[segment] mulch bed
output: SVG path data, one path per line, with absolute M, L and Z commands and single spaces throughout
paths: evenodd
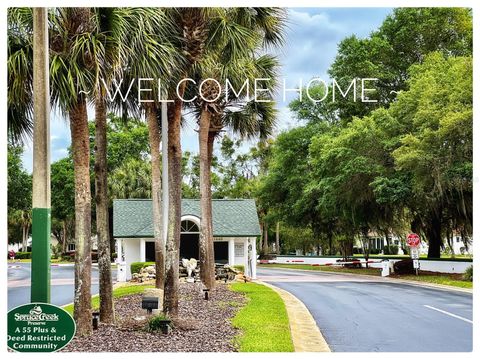
M 225 284 L 218 283 L 215 289 L 210 292 L 209 300 L 204 300 L 201 284 L 197 283 L 180 283 L 179 312 L 179 318 L 170 334 L 163 334 L 155 332 L 148 332 L 146 328 L 148 317 L 145 310 L 141 309 L 141 295 L 128 296 L 115 299 L 115 307 L 117 322 L 115 326 L 100 324 L 98 330 L 95 330 L 91 336 L 82 338 L 76 336 L 62 351 L 71 352 L 75 351 L 82 352 L 228 352 L 237 351 L 234 341 L 234 337 L 239 334 L 239 330 L 232 327 L 230 320 L 247 301 L 242 294 L 230 291 Z

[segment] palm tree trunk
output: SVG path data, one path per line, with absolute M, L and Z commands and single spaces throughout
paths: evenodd
M 74 305 L 74 318 L 76 322 L 77 336 L 91 335 L 92 329 L 91 304 L 91 201 L 90 178 L 90 155 L 88 121 L 87 115 L 86 102 L 84 99 L 80 99 L 77 104 L 69 113 L 74 167 L 75 185 L 75 278 Z
M 22 224 L 22 251 L 25 252 L 27 251 L 27 241 L 26 230 L 26 226 L 23 222 Z
M 108 205 L 107 182 L 107 149 L 106 126 L 106 107 L 103 99 L 97 96 L 95 106 L 96 115 L 95 124 L 95 190 L 96 212 L 96 220 L 98 255 L 99 281 L 100 315 L 100 321 L 106 323 L 114 323 L 115 319 L 113 304 L 113 288 L 111 276 L 111 262 L 109 232 Z
M 208 161 L 209 175 L 208 180 L 209 178 L 208 195 L 209 204 L 208 208 L 208 216 L 209 220 L 208 224 L 211 235 L 208 242 L 207 242 L 209 247 L 208 252 L 209 260 L 212 264 L 213 280 L 215 280 L 215 264 L 214 249 L 213 226 L 213 218 L 212 201 L 211 178 L 211 172 L 213 157 L 213 148 L 215 139 L 217 133 L 210 130 L 208 136 Z
M 178 314 L 178 297 L 179 275 L 179 254 L 181 226 L 181 185 L 182 177 L 181 173 L 182 157 L 180 137 L 182 101 L 177 98 L 174 103 L 169 106 L 168 151 L 168 189 L 169 193 L 168 216 L 168 229 L 166 246 L 165 267 L 164 310 L 165 314 L 171 317 L 176 317 Z M 179 89 L 179 93 L 183 95 L 185 88 L 184 83 Z
M 163 221 L 161 209 L 161 187 L 160 152 L 160 131 L 157 116 L 157 112 L 153 106 L 148 106 L 146 110 L 147 121 L 148 123 L 151 158 L 152 194 L 153 223 L 155 247 L 156 288 L 162 289 L 164 288 L 165 264 L 164 249 L 163 234 Z
M 200 187 L 200 214 L 201 212 L 199 245 L 200 249 L 200 268 L 201 278 L 204 284 L 208 289 L 212 289 L 215 285 L 215 272 L 213 250 L 213 238 L 211 190 L 211 179 L 209 161 L 209 132 L 211 116 L 208 111 L 203 110 L 201 113 L 199 127 L 199 133 Z

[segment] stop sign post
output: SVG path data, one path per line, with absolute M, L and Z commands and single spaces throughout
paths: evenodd
M 419 254 L 420 238 L 418 234 L 412 233 L 407 236 L 407 244 L 410 248 L 410 253 L 413 260 L 413 265 L 415 269 L 416 273 L 417 276 L 418 274 L 418 270 L 420 266 L 419 263 Z

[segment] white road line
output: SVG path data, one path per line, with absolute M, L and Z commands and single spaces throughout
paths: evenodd
M 427 305 L 425 305 L 423 306 L 433 310 L 440 312 L 447 315 L 461 320 L 469 323 L 473 324 L 473 321 L 470 320 L 454 314 L 437 308 Z

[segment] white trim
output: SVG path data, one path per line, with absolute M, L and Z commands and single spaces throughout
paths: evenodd
M 143 238 L 141 238 L 139 242 L 140 242 L 140 262 L 146 262 L 146 240 Z
M 235 265 L 235 242 L 233 238 L 230 238 L 228 241 L 228 264 L 231 266 Z
M 200 218 L 196 216 L 190 215 L 185 215 L 181 217 L 181 221 L 189 220 L 195 222 L 200 228 Z

